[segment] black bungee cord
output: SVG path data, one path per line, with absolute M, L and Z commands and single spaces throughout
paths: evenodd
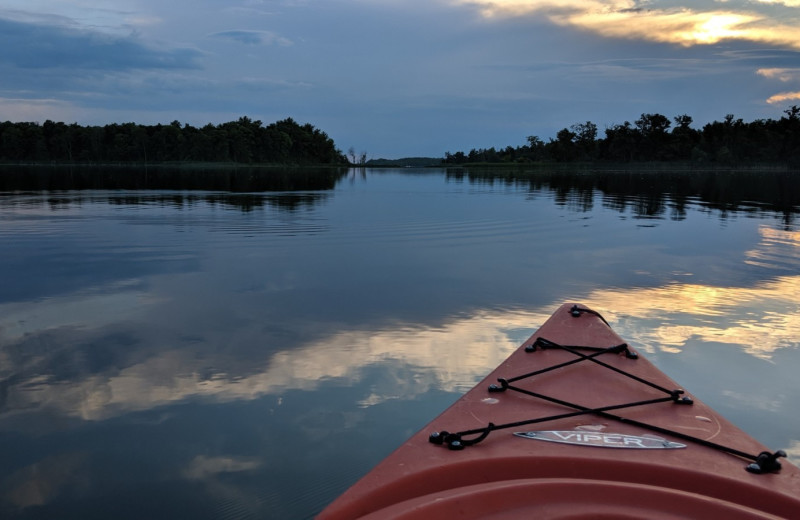
M 539 349 L 561 349 L 576 355 L 576 359 L 554 365 L 532 372 L 511 378 L 498 378 L 498 384 L 489 385 L 488 391 L 492 393 L 510 390 L 570 408 L 577 411 L 496 425 L 491 422 L 485 427 L 452 433 L 447 431 L 433 432 L 429 437 L 430 442 L 437 445 L 444 445 L 453 450 L 460 450 L 479 443 L 486 439 L 493 431 L 591 414 L 639 427 L 701 445 L 740 457 L 752 461 L 745 469 L 749 472 L 759 474 L 775 472 L 782 468 L 778 458 L 787 456 L 783 449 L 773 453 L 765 451 L 755 455 L 676 431 L 609 413 L 611 411 L 640 406 L 668 402 L 684 405 L 693 405 L 693 400 L 685 395 L 682 389 L 669 390 L 657 384 L 603 362 L 596 358 L 605 353 L 624 353 L 630 359 L 637 359 L 638 355 L 624 343 L 606 348 L 581 346 L 565 346 L 540 337 L 524 348 L 529 354 Z M 595 408 L 591 408 L 514 386 L 512 383 L 584 361 L 592 362 L 664 393 L 665 397 Z M 585 313 L 595 315 L 610 327 L 608 323 L 598 312 L 575 305 L 568 311 L 574 317 L 579 317 Z M 580 350 L 593 351 L 588 356 Z

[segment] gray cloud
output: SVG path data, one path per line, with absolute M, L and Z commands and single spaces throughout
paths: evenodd
M 293 45 L 290 40 L 270 31 L 238 30 L 231 30 L 212 34 L 211 37 L 225 39 L 234 41 L 248 45 L 277 45 L 286 46 Z
M 202 55 L 198 50 L 189 48 L 159 49 L 148 46 L 132 37 L 121 37 L 51 25 L 44 25 L 0 19 L 0 48 L 5 50 L 0 56 L 0 61 L 22 69 L 72 69 L 118 71 L 140 69 L 196 69 L 200 67 L 199 59 Z
M 482 2 L 358 0 L 314 3 L 288 0 L 218 2 L 213 0 L 170 2 L 138 0 L 121 10 L 98 13 L 70 1 L 40 0 L 13 14 L 0 10 L 0 109 L 23 120 L 58 119 L 61 113 L 82 124 L 103 124 L 122 120 L 149 123 L 179 120 L 193 124 L 219 123 L 244 115 L 267 122 L 290 116 L 325 130 L 343 150 L 352 145 L 375 156 L 433 155 L 473 148 L 524 144 L 526 135 L 552 138 L 559 129 L 590 119 L 601 128 L 656 111 L 669 117 L 688 113 L 698 126 L 732 113 L 746 120 L 779 117 L 792 100 L 768 103 L 775 96 L 800 90 L 789 76 L 756 71 L 795 68 L 800 50 L 756 40 L 728 39 L 724 44 L 678 45 L 647 39 L 613 37 L 572 24 L 557 24 L 545 16 L 523 15 L 486 18 L 474 7 Z

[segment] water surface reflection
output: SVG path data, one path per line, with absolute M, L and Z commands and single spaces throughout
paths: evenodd
M 714 205 L 692 189 L 679 201 L 680 184 L 663 196 L 627 192 L 625 179 L 583 186 L 584 175 L 573 179 L 492 181 L 454 177 L 442 172 L 410 175 L 396 172 L 372 172 L 322 192 L 81 192 L 7 194 L 0 197 L 0 431 L 0 518 L 175 518 L 307 518 L 498 364 L 564 301 L 582 301 L 603 312 L 618 332 L 681 384 L 773 448 L 800 455 L 797 376 L 800 359 L 800 232 L 779 206 L 735 200 Z
M 603 206 L 622 212 L 631 209 L 638 218 L 668 217 L 679 220 L 686 217 L 687 207 L 695 205 L 717 211 L 722 219 L 732 214 L 771 212 L 779 213 L 787 224 L 793 223 L 800 206 L 800 176 L 794 171 L 777 171 L 706 169 L 683 170 L 663 169 L 655 165 L 650 170 L 639 167 L 623 170 L 554 170 L 521 167 L 517 169 L 477 168 L 448 170 L 448 178 L 459 181 L 466 179 L 471 183 L 493 185 L 502 184 L 528 188 L 533 192 L 548 190 L 554 193 L 555 201 L 576 211 L 591 211 L 594 207 L 596 195 L 601 194 Z
M 328 384 L 358 386 L 367 367 L 394 362 L 417 369 L 418 374 L 411 380 L 396 380 L 381 391 L 373 389 L 358 403 L 366 407 L 390 399 L 411 399 L 433 388 L 461 394 L 509 355 L 511 351 L 550 315 L 552 304 L 533 310 L 489 310 L 445 320 L 437 327 L 402 323 L 390 328 L 333 330 L 319 338 L 274 352 L 255 353 L 242 347 L 226 352 L 197 343 L 193 337 L 175 338 L 174 344 L 156 349 L 141 349 L 125 363 L 102 368 L 94 359 L 95 369 L 81 375 L 61 365 L 66 353 L 51 348 L 44 351 L 35 347 L 57 334 L 62 344 L 68 344 L 71 337 L 80 336 L 81 356 L 99 355 L 84 348 L 93 328 L 101 333 L 107 346 L 114 334 L 135 345 L 144 338 L 121 325 L 108 332 L 109 324 L 135 318 L 137 306 L 152 305 L 145 294 L 133 292 L 127 298 L 93 297 L 74 303 L 71 316 L 40 308 L 28 315 L 24 309 L 4 315 L 2 325 L 5 341 L 19 340 L 18 347 L 4 349 L 4 373 L 22 376 L 33 362 L 44 372 L 9 382 L 5 389 L 4 412 L 48 409 L 53 413 L 95 421 L 135 411 L 148 410 L 197 398 L 216 403 L 255 399 L 292 390 L 314 391 Z M 726 344 L 756 357 L 770 360 L 779 349 L 797 349 L 800 336 L 800 313 L 794 312 L 800 292 L 800 276 L 786 276 L 757 286 L 744 288 L 678 284 L 655 288 L 594 290 L 581 299 L 603 311 L 625 338 L 651 353 L 679 353 L 689 340 Z M 29 331 L 40 330 L 46 321 L 50 329 L 37 335 Z M 38 323 L 21 316 L 32 316 Z M 236 359 L 244 353 L 248 359 Z

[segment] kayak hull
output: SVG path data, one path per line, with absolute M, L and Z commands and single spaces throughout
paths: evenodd
M 723 518 L 727 520 L 781 518 L 741 505 L 681 490 L 624 482 L 571 479 L 545 479 L 537 478 L 495 482 L 468 486 L 422 496 L 395 504 L 362 517 L 363 520 L 408 520 L 424 518 L 476 518 L 508 519 L 531 518 L 608 519 L 677 518 Z
M 651 363 L 628 348 L 599 315 L 581 306 L 565 304 L 503 363 L 444 412 L 407 441 L 323 511 L 318 518 L 325 520 L 364 518 L 519 518 L 522 514 L 539 518 L 800 518 L 800 470 L 782 459 L 780 471 L 755 474 L 744 470 L 754 460 L 746 456 L 769 452 L 766 448 L 696 398 L 690 396 Z M 517 434 L 537 432 L 527 439 Z M 537 437 L 551 437 L 547 443 Z

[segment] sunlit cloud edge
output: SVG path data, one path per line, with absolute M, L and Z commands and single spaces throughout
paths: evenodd
M 535 15 L 541 16 L 558 25 L 590 31 L 605 37 L 675 44 L 687 47 L 701 45 L 710 45 L 734 40 L 790 47 L 794 49 L 800 49 L 800 32 L 790 18 L 780 18 L 752 9 L 737 10 L 732 8 L 701 11 L 692 6 L 667 8 L 639 8 L 635 2 L 620 0 L 608 2 L 588 0 L 558 0 L 542 1 L 520 0 L 455 0 L 459 3 L 477 7 L 482 16 L 487 19 L 499 19 Z M 782 5 L 793 6 L 783 1 Z
M 771 96 L 767 99 L 767 103 L 772 104 L 776 104 L 783 103 L 789 101 L 800 101 L 800 91 L 796 91 L 794 92 L 785 92 L 776 94 Z
M 800 81 L 800 68 L 760 68 L 755 73 L 769 79 L 775 79 L 781 82 Z

